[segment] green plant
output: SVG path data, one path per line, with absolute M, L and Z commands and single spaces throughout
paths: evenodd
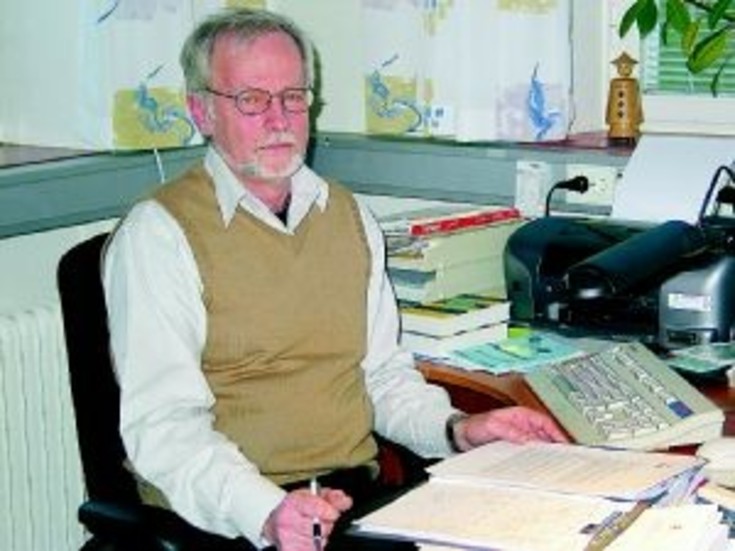
M 717 95 L 720 78 L 735 56 L 735 0 L 636 0 L 625 12 L 619 24 L 619 36 L 624 37 L 635 24 L 641 38 L 646 38 L 655 28 L 660 28 L 660 38 L 665 45 L 672 39 L 678 39 L 682 53 L 686 59 L 686 66 L 690 73 L 697 74 L 711 67 L 715 70 L 710 85 L 712 95 Z

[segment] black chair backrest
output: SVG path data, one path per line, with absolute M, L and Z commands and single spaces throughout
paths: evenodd
M 91 499 L 133 504 L 140 503 L 133 475 L 123 466 L 126 456 L 119 432 L 119 390 L 110 358 L 106 308 L 101 278 L 101 256 L 108 233 L 97 235 L 74 246 L 62 256 L 57 269 L 57 284 L 60 296 L 78 441 L 88 495 Z

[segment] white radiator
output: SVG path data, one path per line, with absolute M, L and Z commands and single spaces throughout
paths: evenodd
M 76 511 L 84 497 L 84 486 L 77 446 L 60 309 L 58 303 L 0 317 L 0 549 L 4 551 L 77 551 L 83 543 L 86 534 L 76 519 Z

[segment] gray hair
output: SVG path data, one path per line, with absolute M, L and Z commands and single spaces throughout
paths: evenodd
M 260 36 L 274 32 L 284 33 L 293 39 L 301 55 L 304 68 L 307 86 L 314 85 L 314 55 L 312 43 L 303 31 L 290 19 L 282 15 L 267 11 L 242 8 L 225 8 L 207 17 L 198 24 L 186 40 L 182 48 L 179 59 L 184 75 L 187 90 L 191 93 L 203 91 L 210 85 L 211 73 L 211 57 L 216 40 L 223 35 L 232 35 L 244 41 L 250 41 Z

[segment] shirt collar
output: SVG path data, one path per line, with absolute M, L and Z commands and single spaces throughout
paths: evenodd
M 239 206 L 264 222 L 283 231 L 283 225 L 280 221 L 260 200 L 241 184 L 215 148 L 210 146 L 205 154 L 204 167 L 213 180 L 215 188 L 215 193 L 224 225 L 229 226 Z M 287 229 L 291 230 L 295 228 L 307 214 L 313 203 L 322 211 L 326 208 L 328 197 L 328 186 L 326 182 L 304 164 L 291 178 L 291 196 Z

